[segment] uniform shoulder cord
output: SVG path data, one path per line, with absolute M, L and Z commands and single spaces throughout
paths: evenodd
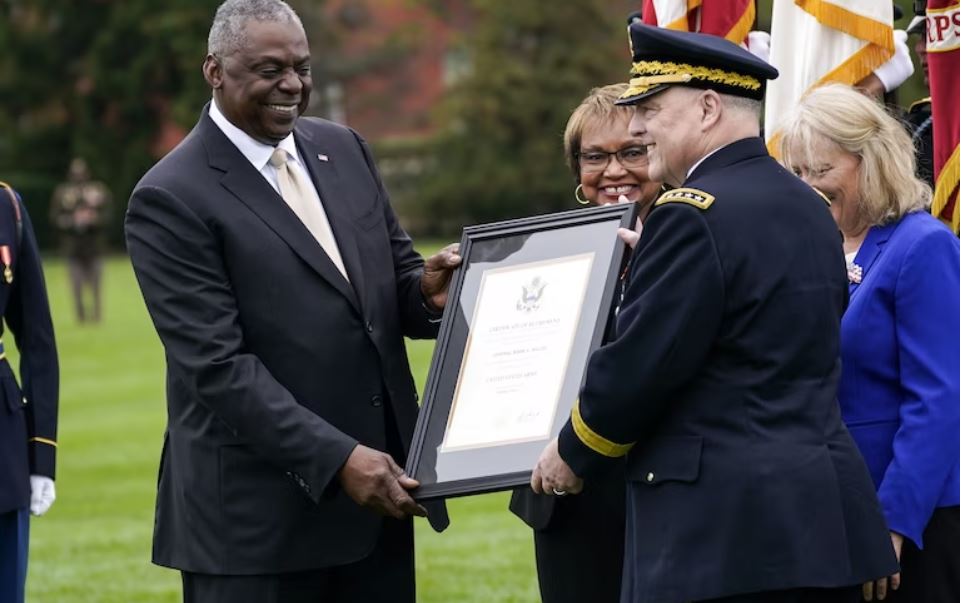
M 0 181 L 0 185 L 6 192 L 12 206 L 15 217 L 16 227 L 16 241 L 18 251 L 22 240 L 22 217 L 20 208 L 20 204 L 12 188 L 6 182 Z

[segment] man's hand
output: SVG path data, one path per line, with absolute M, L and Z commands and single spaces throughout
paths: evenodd
M 421 281 L 421 290 L 424 298 L 433 310 L 440 310 L 444 308 L 447 301 L 448 289 L 450 283 L 452 272 L 462 261 L 459 251 L 459 244 L 455 243 L 447 246 L 426 261 Z
M 580 493 L 583 487 L 583 480 L 576 475 L 558 453 L 558 441 L 556 437 L 546 447 L 541 454 L 533 471 L 531 481 L 531 487 L 536 494 L 552 494 L 560 496 Z
M 414 501 L 407 491 L 418 487 L 419 483 L 405 474 L 403 469 L 396 464 L 390 455 L 359 444 L 351 453 L 338 475 L 341 485 L 350 497 L 358 504 L 371 509 L 383 515 L 387 515 L 400 519 L 409 515 L 426 516 L 426 510 Z
M 35 516 L 43 516 L 49 509 L 55 500 L 56 496 L 54 481 L 49 477 L 38 475 L 31 475 L 29 478 L 31 488 L 30 509 L 31 514 Z
M 880 578 L 874 581 L 867 582 L 863 584 L 863 597 L 864 601 L 883 600 L 886 598 L 888 588 L 895 591 L 899 589 L 900 583 L 900 573 L 898 572 L 889 577 Z M 901 534 L 894 532 L 890 532 L 892 545 L 898 562 L 901 558 L 901 552 L 904 538 Z

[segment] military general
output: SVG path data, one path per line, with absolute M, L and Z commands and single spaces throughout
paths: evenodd
M 896 572 L 896 561 L 867 470 L 841 421 L 837 400 L 840 319 L 847 304 L 847 281 L 839 235 L 823 197 L 771 159 L 759 134 L 759 112 L 766 82 L 779 74 L 771 66 L 724 39 L 633 24 L 630 28 L 633 61 L 631 85 L 618 102 L 636 106 L 630 129 L 648 147 L 650 176 L 674 187 L 657 200 L 633 253 L 630 275 L 614 339 L 591 357 L 582 393 L 558 438 L 545 449 L 532 475 L 534 491 L 575 496 L 586 479 L 625 455 L 628 481 L 623 603 L 710 601 L 769 603 L 858 600 L 861 583 Z

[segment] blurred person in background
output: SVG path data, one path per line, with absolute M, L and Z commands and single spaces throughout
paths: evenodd
M 580 495 L 565 497 L 533 493 L 529 486 L 514 491 L 509 508 L 534 530 L 535 549 L 540 591 L 543 603 L 555 603 L 591 601 L 601 603 L 619 601 L 625 530 L 625 496 L 624 463 L 615 463 L 590 481 Z M 569 117 L 563 140 L 566 161 L 576 179 L 575 198 L 582 205 L 605 205 L 618 202 L 638 203 L 640 224 L 645 219 L 660 190 L 660 184 L 649 179 L 646 150 L 640 139 L 630 134 L 628 126 L 634 112 L 631 107 L 619 106 L 614 103 L 628 88 L 628 84 L 620 83 L 593 89 Z
M 450 246 L 424 262 L 399 224 L 365 141 L 353 130 L 326 120 L 304 117 L 312 87 L 311 53 L 301 20 L 289 5 L 279 0 L 227 0 L 214 15 L 202 72 L 214 95 L 187 138 L 146 173 L 132 193 L 124 227 L 131 261 L 148 309 L 166 353 L 168 419 L 161 453 L 152 561 L 181 571 L 184 600 L 189 603 L 415 603 L 413 515 L 426 515 L 438 531 L 448 525 L 444 504 L 419 506 L 407 492 L 419 485 L 402 470 L 419 408 L 403 337 L 435 338 L 452 270 L 461 260 Z
M 64 256 L 67 263 L 77 320 L 81 322 L 100 322 L 102 315 L 101 288 L 105 228 L 108 223 L 112 198 L 110 192 L 102 182 L 92 180 L 86 160 L 78 157 L 70 162 L 67 180 L 56 188 L 51 200 L 50 213 L 51 222 L 59 233 Z M 88 290 L 91 298 L 89 306 L 85 300 Z
M 19 354 L 20 385 L 4 352 L 4 342 L 0 341 L 0 471 L 0 603 L 22 603 L 24 599 L 29 537 L 29 514 L 39 516 L 47 512 L 55 499 L 55 470 L 59 377 L 57 353 L 45 284 L 35 237 L 29 217 L 19 195 L 5 183 L 0 182 L 0 312 L 16 343 Z
M 931 187 L 935 186 L 933 163 L 933 124 L 931 99 L 929 95 L 929 80 L 928 59 L 926 45 L 926 18 L 922 16 L 915 16 L 908 26 L 906 32 L 913 37 L 913 50 L 917 57 L 923 77 L 923 83 L 927 90 L 926 96 L 913 102 L 908 108 L 904 119 L 908 125 L 916 155 L 917 175 Z
M 960 252 L 958 238 L 926 210 L 932 192 L 916 175 L 913 150 L 904 127 L 878 104 L 842 84 L 821 87 L 807 95 L 787 118 L 780 150 L 786 166 L 831 200 L 831 211 L 842 233 L 849 274 L 850 302 L 842 319 L 841 348 L 843 368 L 838 395 L 843 417 L 869 468 L 891 533 L 892 546 L 901 564 L 901 573 L 866 586 L 864 597 L 918 603 L 959 602 L 959 549 L 960 437 L 959 336 Z

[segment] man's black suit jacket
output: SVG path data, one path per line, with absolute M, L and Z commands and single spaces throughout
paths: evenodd
M 386 413 L 392 412 L 406 449 L 419 410 L 402 336 L 431 339 L 436 334 L 419 287 L 424 263 L 397 222 L 366 143 L 350 129 L 323 120 L 300 118 L 293 136 L 324 206 L 347 269 L 350 285 L 281 197 L 211 120 L 206 107 L 198 124 L 183 142 L 144 176 L 132 193 L 125 226 L 129 252 L 144 298 L 166 352 L 168 420 L 159 472 L 153 555 L 154 563 L 187 571 L 214 574 L 256 574 L 288 572 L 347 563 L 363 558 L 374 546 L 383 519 L 351 501 L 335 477 L 356 443 L 386 450 Z

